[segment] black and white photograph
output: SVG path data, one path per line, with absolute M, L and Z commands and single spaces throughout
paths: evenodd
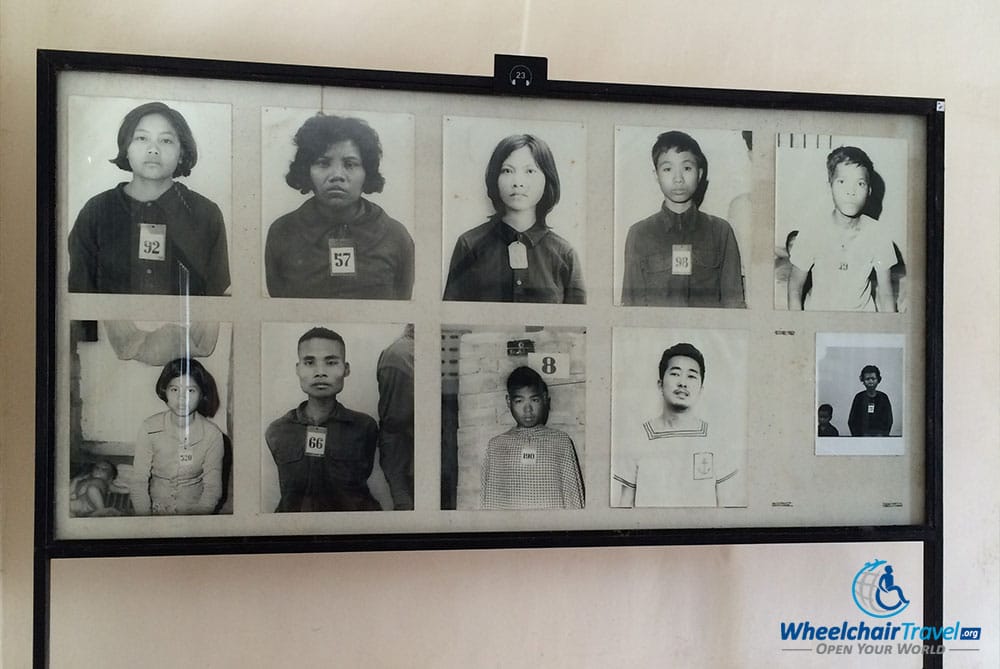
M 362 111 L 342 111 L 263 106 L 261 113 L 261 196 L 264 291 L 269 297 L 411 300 L 414 278 L 414 179 L 415 151 L 414 118 L 411 114 Z
M 615 126 L 614 238 L 615 242 L 614 289 L 616 304 L 627 306 L 649 306 L 745 308 L 746 302 L 752 216 L 751 198 L 753 134 L 749 131 L 711 129 L 685 130 L 663 127 Z
M 573 327 L 523 326 L 519 327 L 442 325 L 442 509 L 526 510 L 537 509 L 584 509 L 585 502 L 583 463 L 585 448 L 586 382 L 585 329 Z
M 261 509 L 263 513 L 404 510 L 414 509 L 413 397 L 414 387 L 414 326 L 410 324 L 310 323 L 269 323 L 261 324 Z
M 904 390 L 905 336 L 898 334 L 864 333 L 816 333 L 816 455 L 903 455 L 905 451 L 903 433 L 906 405 Z
M 443 185 L 442 280 L 444 300 L 502 302 L 584 304 L 586 300 L 586 208 L 587 146 L 586 127 L 579 123 L 445 116 L 443 122 Z
M 151 294 L 217 296 L 230 293 L 229 243 L 232 217 L 231 108 L 229 104 L 72 95 L 68 100 L 68 133 L 66 149 L 67 213 L 71 221 L 68 242 L 68 291 L 76 293 Z
M 904 139 L 789 133 L 776 134 L 775 235 L 774 293 L 776 310 L 848 311 L 893 313 L 907 311 L 906 248 L 908 185 L 907 175 L 908 143 Z
M 615 327 L 613 333 L 611 483 L 611 507 L 745 507 L 747 503 L 747 399 L 748 332 L 741 330 L 706 330 Z
M 230 323 L 199 322 L 189 323 L 80 320 L 70 323 L 70 348 L 73 364 L 69 390 L 70 419 L 68 507 L 71 518 L 231 514 L 233 509 L 232 448 L 233 407 L 231 366 L 232 328 Z

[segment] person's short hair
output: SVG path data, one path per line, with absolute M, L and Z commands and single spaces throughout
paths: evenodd
M 110 468 L 112 481 L 116 479 L 118 475 L 118 470 L 117 466 L 113 463 L 107 460 L 99 460 L 101 461 L 94 462 L 91 468 L 91 474 L 99 466 L 105 465 Z
M 548 394 L 548 388 L 547 384 L 538 372 L 527 366 L 521 366 L 514 369 L 507 378 L 506 386 L 508 395 L 512 395 L 517 390 L 523 388 L 532 388 L 538 390 L 540 394 Z
M 117 137 L 118 154 L 109 161 L 124 171 L 132 171 L 127 153 L 136 129 L 143 118 L 154 113 L 164 117 L 176 132 L 180 146 L 180 156 L 172 177 L 186 177 L 190 174 L 198 159 L 197 146 L 191 130 L 182 114 L 161 102 L 150 102 L 141 105 L 128 112 L 121 123 Z
M 694 360 L 698 363 L 700 371 L 701 381 L 704 382 L 705 374 L 705 362 L 702 353 L 695 347 L 691 344 L 682 342 L 674 345 L 664 350 L 659 363 L 659 373 L 658 380 L 662 381 L 670 359 L 677 356 L 682 356 L 690 358 Z
M 365 173 L 365 180 L 361 191 L 366 194 L 382 192 L 386 180 L 379 170 L 382 153 L 382 147 L 377 132 L 365 121 L 359 118 L 330 115 L 320 112 L 305 121 L 295 134 L 293 141 L 297 148 L 296 153 L 285 178 L 288 185 L 304 194 L 310 193 L 313 189 L 310 173 L 311 166 L 336 143 L 350 140 L 357 146 Z
M 833 412 L 833 408 L 829 403 L 824 403 L 818 406 L 817 414 L 826 412 L 832 416 Z
M 297 351 L 303 342 L 314 339 L 322 339 L 339 342 L 346 351 L 346 344 L 343 338 L 339 333 L 324 327 L 313 327 L 307 331 L 298 339 L 297 346 Z
M 841 146 L 828 153 L 827 160 L 828 181 L 832 182 L 836 167 L 841 164 L 854 164 L 865 168 L 868 175 L 868 182 L 870 186 L 874 178 L 875 170 L 872 162 L 866 152 L 859 148 L 854 146 Z
M 202 365 L 196 358 L 177 358 L 167 363 L 162 370 L 155 387 L 157 396 L 166 403 L 166 388 L 172 380 L 181 376 L 187 375 L 198 385 L 201 395 L 196 411 L 206 417 L 214 416 L 220 405 L 220 401 L 217 387 L 214 377 Z
M 545 177 L 545 187 L 541 198 L 536 206 L 536 221 L 543 224 L 547 215 L 560 200 L 560 181 L 554 158 L 548 144 L 543 140 L 531 134 L 516 134 L 503 138 L 493 150 L 485 172 L 485 182 L 488 196 L 496 212 L 502 215 L 506 209 L 500 194 L 498 182 L 503 163 L 511 153 L 526 146 Z
M 793 230 L 786 235 L 785 246 L 785 250 L 788 251 L 791 244 L 797 237 L 799 234 L 799 230 Z
M 879 368 L 875 365 L 870 364 L 863 367 L 859 375 L 859 380 L 863 380 L 864 376 L 867 374 L 872 373 L 876 374 L 878 381 L 881 382 L 882 378 Z
M 651 156 L 654 170 L 657 166 L 657 162 L 660 156 L 672 149 L 678 152 L 691 152 L 695 157 L 699 168 L 702 172 L 698 185 L 692 198 L 700 208 L 706 194 L 709 181 L 709 174 L 707 158 L 694 138 L 686 133 L 674 130 L 662 133 L 657 138 L 651 150 Z

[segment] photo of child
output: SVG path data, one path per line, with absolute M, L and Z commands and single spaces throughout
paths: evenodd
M 444 257 L 450 258 L 444 282 L 444 300 L 473 301 L 582 304 L 586 302 L 582 257 L 584 212 L 581 203 L 585 138 L 582 126 L 556 123 L 537 123 L 445 117 L 444 224 Z M 485 163 L 485 183 L 472 184 L 468 178 L 471 169 L 481 174 Z M 487 217 L 486 222 L 468 230 L 468 219 Z M 493 139 L 497 133 L 510 129 L 516 132 Z M 493 152 L 484 147 L 488 140 Z M 482 163 L 473 162 L 480 155 Z
M 904 386 L 905 336 L 898 334 L 872 333 L 816 333 L 816 398 L 819 422 L 815 444 L 815 455 L 901 455 L 905 454 L 904 428 L 908 414 Z M 847 416 L 848 430 L 839 430 L 830 423 L 834 415 Z M 859 381 L 863 389 L 858 391 Z
M 80 369 L 69 384 L 69 399 L 74 408 L 69 417 L 70 446 L 69 451 L 69 510 L 71 516 L 165 516 L 231 514 L 233 505 L 232 454 L 231 362 L 232 324 L 202 321 L 186 322 L 102 321 L 71 321 L 70 350 Z
M 675 306 L 745 308 L 744 250 L 730 222 L 705 210 L 721 212 L 739 222 L 745 241 L 749 235 L 750 148 L 753 136 L 748 132 L 705 130 L 686 132 L 678 130 L 659 131 L 649 128 L 616 126 L 615 181 L 616 294 L 623 306 Z M 706 203 L 709 191 L 709 155 L 713 163 L 712 199 Z M 658 188 L 650 188 L 650 170 Z M 709 149 L 703 149 L 696 136 L 703 139 Z M 657 211 L 651 215 L 647 212 L 656 205 Z M 639 201 L 647 208 L 639 211 Z
M 776 307 L 790 310 L 892 312 L 905 308 L 905 295 L 906 142 L 899 140 L 779 134 L 776 161 L 776 240 L 798 229 L 793 247 L 788 250 L 790 269 L 784 277 L 776 269 L 775 281 L 785 283 L 787 295 L 783 301 L 776 291 Z
M 192 103 L 184 105 L 200 132 L 222 131 L 199 149 L 191 126 L 182 111 L 161 101 L 147 102 L 134 106 L 134 101 L 74 96 L 70 99 L 70 205 L 78 213 L 68 239 L 69 264 L 68 285 L 70 292 L 190 295 L 224 295 L 230 287 L 227 229 L 221 205 L 229 207 L 229 133 L 227 105 Z M 111 153 L 110 166 L 131 173 L 131 179 L 88 199 L 79 209 L 74 204 L 87 189 L 110 183 L 116 176 L 100 161 L 93 165 L 94 156 Z M 111 133 L 106 124 L 124 104 L 131 106 L 118 126 L 115 153 L 109 152 Z M 198 164 L 201 180 L 188 179 L 192 186 L 218 180 L 207 197 L 175 179 L 190 177 Z M 99 137 L 90 129 L 98 123 L 106 128 Z
M 579 509 L 584 507 L 583 484 L 577 454 L 571 438 L 565 432 L 547 426 L 550 404 L 548 386 L 538 373 L 525 365 L 512 370 L 506 381 L 506 401 L 516 425 L 505 432 L 490 439 L 482 465 L 481 482 L 481 508 L 486 509 Z
M 406 145 L 388 145 L 390 160 L 410 160 L 396 166 L 395 181 L 391 181 L 382 173 L 383 145 L 378 131 L 364 118 L 317 112 L 302 120 L 291 141 L 281 134 L 292 120 L 298 120 L 302 110 L 275 108 L 262 109 L 263 137 L 262 182 L 269 185 L 278 179 L 278 170 L 284 173 L 284 183 L 300 195 L 292 201 L 287 193 L 275 194 L 273 187 L 264 189 L 264 217 L 282 211 L 276 219 L 265 218 L 264 264 L 266 288 L 271 297 L 410 300 L 414 278 L 414 245 L 410 230 L 369 197 L 381 193 L 387 184 L 411 199 L 397 214 L 412 218 L 412 194 L 402 190 L 399 175 L 412 182 L 412 117 L 406 115 L 376 116 L 374 120 L 388 124 L 392 141 L 402 134 Z M 294 146 L 294 156 L 289 157 L 285 144 Z M 278 209 L 279 205 L 295 207 L 292 211 Z M 303 203 L 301 195 L 310 196 Z M 287 162 L 278 163 L 283 155 Z
M 219 397 L 214 377 L 195 358 L 178 358 L 165 365 L 155 385 L 156 394 L 168 409 L 152 415 L 143 421 L 136 437 L 132 481 L 130 485 L 132 506 L 136 515 L 196 515 L 213 513 L 223 494 L 222 477 L 224 442 L 222 433 L 211 419 L 219 410 Z

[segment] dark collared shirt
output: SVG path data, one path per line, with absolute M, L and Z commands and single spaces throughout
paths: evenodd
M 378 431 L 375 420 L 366 414 L 350 410 L 338 403 L 328 418 L 318 426 L 326 428 L 325 449 L 322 456 L 306 455 L 306 439 L 308 427 L 315 425 L 306 414 L 306 401 L 296 408 L 271 423 L 266 432 L 265 440 L 278 469 L 281 498 L 275 512 L 322 511 L 352 511 L 381 510 L 380 506 L 370 493 L 366 482 L 373 470 Z
M 584 304 L 586 299 L 581 268 L 577 254 L 567 241 L 541 222 L 521 234 L 504 223 L 499 215 L 495 215 L 486 222 L 461 235 L 456 244 L 451 261 L 444 296 L 444 300 Z M 511 269 L 508 248 L 513 241 L 519 241 L 526 247 L 527 269 Z
M 70 292 L 189 295 L 222 295 L 230 285 L 230 279 L 226 232 L 221 212 L 216 204 L 175 181 L 171 188 L 154 201 L 140 202 L 126 195 L 123 183 L 90 199 L 80 212 L 69 237 L 70 270 L 68 283 Z M 142 224 L 164 225 L 166 230 L 163 260 L 139 259 Z
M 663 207 L 661 211 L 631 226 L 625 244 L 622 304 L 628 306 L 677 306 L 745 308 L 739 249 L 731 226 L 723 219 L 703 213 L 693 206 L 684 213 L 677 214 Z M 674 254 L 678 247 L 689 247 L 690 263 L 688 273 L 674 273 Z
M 414 476 L 414 342 L 412 330 L 408 327 L 406 332 L 382 352 L 377 363 L 379 430 L 378 450 L 380 466 L 388 482 L 396 510 L 413 510 Z
M 269 228 L 265 248 L 265 262 L 267 289 L 271 297 L 410 300 L 414 278 L 414 245 L 410 234 L 402 224 L 389 216 L 377 205 L 361 198 L 361 212 L 351 220 L 336 220 L 312 197 L 297 209 L 277 219 Z M 330 239 L 346 240 L 344 244 L 354 248 L 355 257 L 355 274 L 331 274 Z

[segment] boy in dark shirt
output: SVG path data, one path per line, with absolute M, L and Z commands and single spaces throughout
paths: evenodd
M 344 340 L 340 335 L 326 328 L 317 327 L 309 330 L 299 339 L 296 369 L 301 388 L 307 396 L 307 400 L 270 424 L 264 438 L 277 466 L 281 497 L 276 512 L 343 511 L 382 510 L 368 489 L 367 481 L 373 470 L 378 433 L 375 420 L 366 414 L 349 410 L 336 400 L 350 371 Z
M 837 428 L 831 424 L 833 409 L 831 405 L 824 403 L 819 406 L 817 414 L 818 418 L 818 436 L 823 437 L 836 437 L 840 436 Z

